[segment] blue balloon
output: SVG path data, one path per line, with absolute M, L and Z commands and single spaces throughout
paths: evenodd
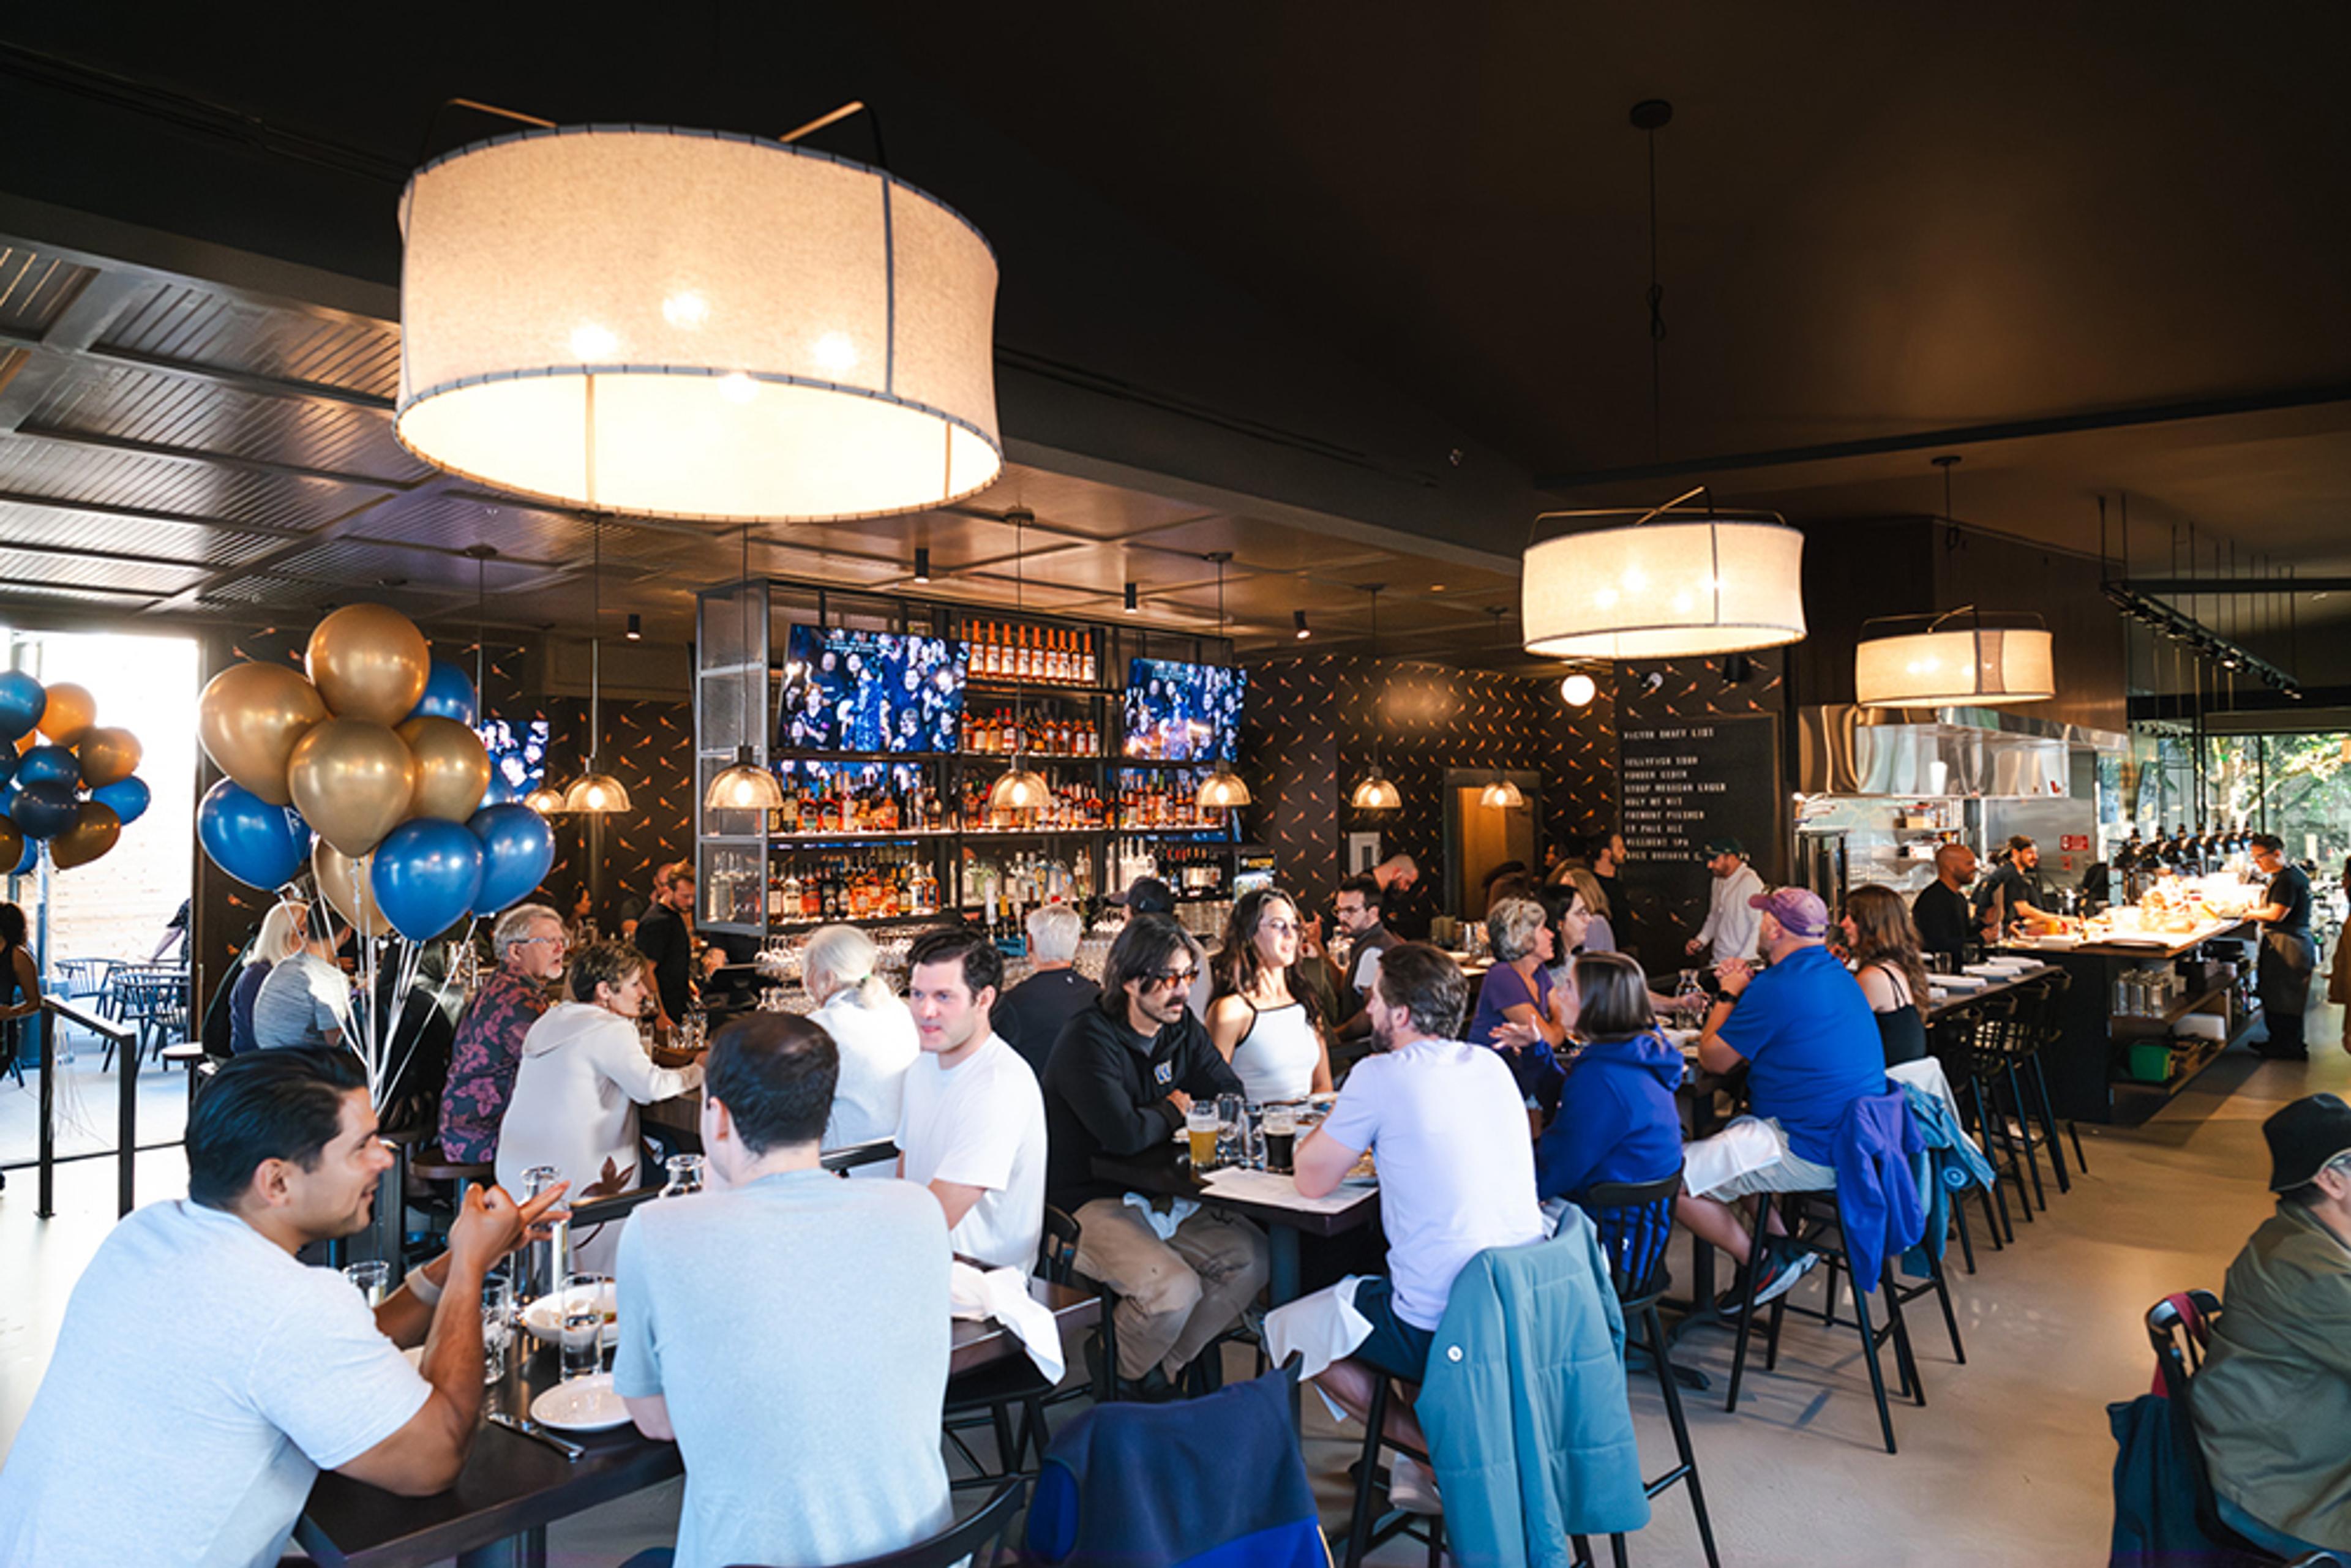
M 152 802 L 152 792 L 142 780 L 133 776 L 92 790 L 89 797 L 113 810 L 121 824 L 127 827 L 146 812 Z
M 310 833 L 292 810 L 272 805 L 225 778 L 214 785 L 201 800 L 196 815 L 200 841 L 214 863 L 235 879 L 258 889 L 274 889 L 294 877 L 307 860 Z
M 0 744 L 0 792 L 5 792 L 11 786 L 20 760 L 19 754 L 16 752 L 12 745 Z M 494 785 L 498 781 L 494 772 Z
M 8 813 L 26 839 L 46 841 L 71 828 L 77 820 L 79 801 L 77 791 L 69 785 L 49 780 L 38 780 L 22 787 Z
M 428 716 L 450 718 L 471 727 L 477 723 L 478 703 L 473 682 L 459 666 L 435 659 L 430 664 L 425 690 L 408 717 Z
M 493 915 L 517 903 L 537 889 L 551 867 L 555 851 L 553 835 L 543 816 L 518 802 L 485 807 L 470 819 L 467 827 L 481 844 L 483 874 L 472 908 L 475 915 Z
M 18 760 L 16 780 L 21 787 L 41 782 L 58 782 L 70 789 L 78 789 L 81 781 L 79 759 L 64 746 L 43 745 L 32 747 L 22 754 Z
M 511 786 L 507 784 L 501 770 L 494 764 L 489 782 L 476 810 L 493 806 L 515 801 L 517 797 Z
M 42 848 L 42 841 L 27 838 L 18 862 L 9 874 L 20 876 L 31 874 L 37 870 Z
M 369 875 L 377 904 L 395 930 L 413 941 L 424 941 L 439 934 L 469 914 L 481 885 L 484 859 L 480 841 L 462 824 L 421 817 L 397 826 L 375 849 Z
M 24 671 L 0 672 L 0 741 L 12 742 L 34 729 L 47 706 L 46 688 L 38 680 Z

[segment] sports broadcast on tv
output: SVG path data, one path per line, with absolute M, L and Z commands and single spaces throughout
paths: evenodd
M 950 753 L 957 750 L 967 669 L 957 643 L 929 637 L 797 625 L 790 629 L 776 730 L 779 748 L 859 753 Z
M 1238 669 L 1138 658 L 1132 661 L 1124 700 L 1123 754 L 1130 758 L 1178 761 L 1234 760 L 1247 676 Z

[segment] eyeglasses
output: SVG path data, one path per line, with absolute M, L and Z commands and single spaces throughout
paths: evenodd
M 560 947 L 566 947 L 569 945 L 568 936 L 561 935 L 548 936 L 539 936 L 519 939 L 513 945 L 520 946 L 542 944 L 549 944 Z
M 1146 988 L 1187 988 L 1197 980 L 1199 973 L 1197 967 L 1184 970 L 1156 972 L 1139 977 Z

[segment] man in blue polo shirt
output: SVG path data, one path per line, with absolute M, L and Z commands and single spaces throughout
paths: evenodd
M 1875 1019 L 1857 981 L 1823 945 L 1829 920 L 1824 902 L 1806 889 L 1785 887 L 1750 897 L 1750 906 L 1761 911 L 1761 939 L 1771 963 L 1760 975 L 1741 961 L 1718 967 L 1722 994 L 1708 1013 L 1698 1049 L 1700 1065 L 1718 1075 L 1746 1064 L 1752 1115 L 1686 1149 L 1686 1194 L 1677 1202 L 1677 1216 L 1693 1233 L 1746 1264 L 1750 1254 L 1749 1229 L 1731 1203 L 1757 1193 L 1835 1189 L 1834 1139 L 1851 1103 L 1886 1091 L 1885 1064 Z M 1758 1292 L 1759 1303 L 1783 1294 L 1818 1259 L 1813 1252 L 1782 1249 L 1771 1237 Z M 1740 1296 L 1734 1289 L 1718 1304 L 1735 1312 Z

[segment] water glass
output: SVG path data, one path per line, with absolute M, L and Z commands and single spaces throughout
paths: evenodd
M 559 1305 L 562 1377 L 565 1382 L 594 1375 L 601 1370 L 603 1333 L 607 1305 L 612 1299 L 612 1281 L 602 1275 L 575 1273 L 564 1276 Z
M 381 1306 L 392 1291 L 392 1265 L 386 1260 L 367 1260 L 348 1265 L 341 1270 L 342 1276 L 359 1291 L 371 1309 Z
M 706 1156 L 695 1154 L 682 1154 L 670 1156 L 664 1161 L 668 1177 L 658 1197 L 664 1198 L 673 1197 L 703 1191 L 705 1186 Z
M 1220 1164 L 1237 1166 L 1244 1164 L 1246 1153 L 1246 1103 L 1241 1095 L 1227 1093 L 1218 1096 L 1216 1103 L 1218 1130 L 1217 1140 L 1217 1157 Z
M 526 1290 L 533 1296 L 543 1295 L 552 1291 L 569 1267 L 569 1241 L 568 1220 L 557 1219 L 548 1222 L 549 1240 L 529 1243 L 525 1250 Z M 525 1198 L 536 1197 L 563 1180 L 559 1167 L 549 1165 L 530 1167 L 524 1173 Z M 567 1199 L 576 1198 L 576 1195 L 567 1194 Z
M 481 1297 L 486 1385 L 497 1383 L 505 1376 L 515 1324 L 516 1297 L 512 1280 L 503 1273 L 486 1276 Z

